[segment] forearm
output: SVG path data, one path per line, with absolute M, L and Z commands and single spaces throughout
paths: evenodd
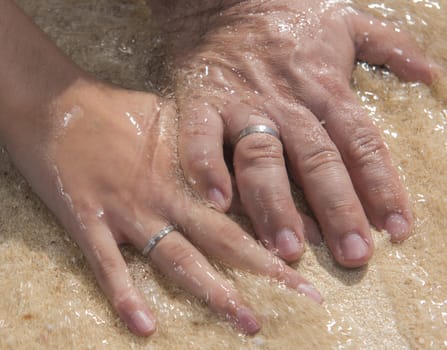
M 46 112 L 50 107 L 53 101 L 75 83 L 83 73 L 54 45 L 51 41 L 17 6 L 12 0 L 0 0 L 0 41 L 2 45 L 0 52 L 0 141 L 8 146 L 16 137 L 26 137 L 30 133 L 50 122 L 46 119 L 50 115 Z

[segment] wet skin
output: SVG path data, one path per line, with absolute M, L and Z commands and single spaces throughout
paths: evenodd
M 122 319 L 133 333 L 142 336 L 152 334 L 156 328 L 156 322 L 144 299 L 134 286 L 119 248 L 119 244 L 130 243 L 141 251 L 153 235 L 167 225 L 175 225 L 176 229 L 162 240 L 148 255 L 154 264 L 172 280 L 208 304 L 213 310 L 227 318 L 241 331 L 250 334 L 256 333 L 261 327 L 260 322 L 232 284 L 215 270 L 204 255 L 212 256 L 232 266 L 268 276 L 321 303 L 320 294 L 293 269 L 258 243 L 225 215 L 214 210 L 194 198 L 182 180 L 176 156 L 176 110 L 172 102 L 153 94 L 129 91 L 99 82 L 77 67 L 55 47 L 53 43 L 10 1 L 0 0 L 0 40 L 4 43 L 0 56 L 0 139 L 16 165 L 37 193 L 57 217 L 80 247 L 91 266 L 102 289 Z
M 388 231 L 392 241 L 398 242 L 407 238 L 411 231 L 413 219 L 407 194 L 378 131 L 361 106 L 350 86 L 351 73 L 357 60 L 385 66 L 401 78 L 431 84 L 437 75 L 437 68 L 422 54 L 413 40 L 391 23 L 379 21 L 344 4 L 326 1 L 254 0 L 246 1 L 221 2 L 220 8 L 195 15 L 181 16 L 182 11 L 171 11 L 169 15 L 160 11 L 160 22 L 171 41 L 171 56 L 177 71 L 175 78 L 177 102 L 180 110 L 179 154 L 186 178 L 196 191 L 221 211 L 227 211 L 237 195 L 232 188 L 231 175 L 224 161 L 223 150 L 224 143 L 232 148 L 235 181 L 242 206 L 250 218 L 257 236 L 266 246 L 288 262 L 300 258 L 304 248 L 303 231 L 315 232 L 317 225 L 296 209 L 291 194 L 288 174 L 302 188 L 324 238 L 337 261 L 345 267 L 357 267 L 366 263 L 373 254 L 373 242 L 370 231 L 370 223 L 378 229 Z M 252 134 L 233 144 L 234 140 L 243 128 L 261 123 L 277 130 L 282 140 L 266 134 Z
M 228 318 L 243 332 L 254 333 L 260 329 L 259 321 L 231 284 L 217 273 L 198 249 L 233 266 L 269 276 L 318 301 L 322 298 L 297 272 L 258 244 L 227 217 L 194 199 L 178 174 L 175 138 L 176 111 L 172 103 L 153 94 L 128 91 L 99 82 L 77 68 L 29 21 L 11 1 L 0 0 L 0 39 L 3 45 L 0 55 L 0 139 L 23 174 L 79 245 L 93 269 L 101 287 L 122 319 L 135 334 L 146 335 L 155 332 L 155 319 L 140 294 L 134 287 L 118 244 L 131 243 L 141 250 L 153 234 L 170 223 L 178 229 L 164 238 L 150 254 L 150 259 L 174 281 L 209 304 L 212 309 Z M 221 156 L 223 140 L 230 140 L 245 126 L 261 122 L 278 128 L 295 177 L 304 188 L 330 246 L 334 249 L 338 236 L 328 229 L 344 225 L 347 211 L 362 214 L 354 186 L 365 208 L 376 207 L 361 196 L 361 184 L 368 184 L 384 170 L 392 196 L 388 207 L 411 220 L 405 197 L 383 147 L 365 148 L 374 155 L 354 168 L 356 157 L 343 148 L 343 136 L 348 142 L 356 128 L 373 129 L 356 105 L 348 87 L 348 76 L 352 67 L 355 45 L 358 58 L 367 58 L 373 63 L 386 63 L 404 78 L 414 78 L 430 83 L 432 76 L 426 61 L 416 53 L 414 45 L 399 33 L 391 48 L 377 42 L 379 37 L 390 33 L 378 23 L 345 18 L 356 15 L 330 16 L 330 22 L 318 21 L 324 28 L 333 22 L 338 24 L 326 34 L 337 33 L 336 39 L 347 45 L 337 49 L 350 49 L 351 55 L 341 57 L 337 65 L 322 65 L 332 74 L 322 74 L 320 56 L 333 58 L 332 51 L 324 55 L 323 45 L 301 51 L 290 45 L 291 31 L 277 31 L 277 22 L 265 21 L 261 6 L 249 7 L 227 8 L 220 21 L 212 16 L 214 26 L 202 37 L 205 43 L 192 47 L 177 47 L 178 52 L 189 53 L 190 64 L 182 64 L 181 72 L 188 84 L 177 85 L 182 114 L 180 153 L 187 175 L 201 185 L 208 179 L 225 174 L 202 193 L 219 205 L 220 199 L 216 188 L 225 195 L 223 209 L 229 205 L 232 190 L 217 188 L 223 184 L 229 188 L 230 180 Z M 268 241 L 267 246 L 286 246 L 278 253 L 289 261 L 301 252 L 284 254 L 284 249 L 290 249 L 295 235 L 302 241 L 301 219 L 293 206 L 288 189 L 281 144 L 266 135 L 254 135 L 241 140 L 235 147 L 235 172 L 242 203 L 253 221 L 259 237 Z M 236 47 L 242 43 L 232 29 L 227 31 L 227 20 L 241 33 L 254 25 L 269 29 L 274 24 L 275 31 L 252 31 L 254 42 L 270 43 L 268 50 L 251 42 L 243 44 L 249 55 L 253 51 L 256 62 Z M 187 159 L 195 150 L 191 135 L 203 137 L 198 144 L 213 157 L 207 158 L 221 173 L 200 168 L 202 157 L 195 163 Z M 206 84 L 191 95 L 193 106 L 187 107 L 185 94 L 196 84 Z M 349 229 L 366 230 L 366 218 L 360 215 Z M 256 221 L 260 203 L 269 231 L 262 236 L 264 224 Z M 322 113 L 326 129 L 314 117 L 320 105 L 326 106 Z M 394 239 L 403 239 L 409 231 L 397 225 Z M 194 118 L 195 111 L 201 107 L 210 123 Z M 343 265 L 355 266 L 366 259 L 346 259 L 344 255 Z M 297 9 L 288 5 L 272 14 L 280 16 Z M 285 63 L 272 56 L 270 67 L 266 51 L 285 58 Z M 208 39 L 222 42 L 226 49 L 220 51 Z M 338 121 L 340 108 L 347 113 L 341 127 Z M 334 189 L 339 190 L 342 201 L 333 202 Z M 304 71 L 296 68 L 297 59 L 306 63 Z M 213 70 L 202 79 L 196 72 L 207 72 L 206 65 Z M 402 48 L 410 62 L 402 58 L 395 46 Z M 384 201 L 386 193 L 377 187 L 377 196 Z M 253 23 L 245 18 L 242 9 L 249 12 Z M 240 70 L 233 71 L 233 61 L 240 64 Z M 366 41 L 362 24 L 370 31 Z M 329 201 L 330 206 L 322 204 L 320 196 Z M 362 237 L 369 241 L 368 233 L 361 231 Z M 381 141 L 373 133 L 372 143 Z M 330 100 L 336 91 L 338 100 Z M 267 41 L 274 33 L 276 40 Z M 367 246 L 370 255 L 371 241 Z

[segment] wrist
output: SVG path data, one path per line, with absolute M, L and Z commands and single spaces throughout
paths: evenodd
M 63 54 L 42 31 L 34 25 L 26 15 L 11 1 L 4 1 L 0 13 L 0 39 L 2 46 L 0 53 L 0 141 L 8 147 L 15 139 L 21 139 L 24 143 L 27 137 L 32 136 L 51 122 L 49 110 L 53 102 L 70 89 L 74 83 L 86 75 Z
M 15 101 L 4 104 L 0 109 L 0 140 L 10 154 L 14 159 L 20 154 L 27 150 L 32 150 L 38 148 L 45 148 L 63 126 L 64 120 L 64 113 L 74 106 L 78 105 L 81 98 L 81 94 L 85 95 L 91 90 L 88 86 L 93 85 L 84 78 L 78 77 L 71 80 L 70 84 L 59 90 L 53 90 L 49 85 L 44 92 L 35 90 L 29 93 L 23 93 L 19 102 L 17 102 L 18 96 L 16 95 L 10 99 Z

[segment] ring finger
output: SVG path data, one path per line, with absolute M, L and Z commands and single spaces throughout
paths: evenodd
M 261 112 L 252 110 L 246 105 L 234 105 L 224 111 L 223 116 L 228 127 L 226 139 L 233 144 L 234 155 L 233 159 L 236 182 L 238 187 L 241 201 L 252 223 L 258 237 L 270 250 L 275 250 L 280 257 L 288 261 L 294 261 L 300 257 L 304 249 L 303 222 L 295 206 L 291 193 L 281 142 L 277 136 L 279 132 L 275 123 L 266 117 L 261 116 Z M 253 132 L 249 128 L 255 126 L 266 127 L 268 132 Z
M 249 307 L 245 305 L 235 288 L 214 269 L 203 255 L 176 229 L 162 220 L 150 220 L 144 231 L 137 229 L 134 233 L 130 227 L 128 235 L 132 237 L 131 242 L 141 251 L 147 254 L 154 263 L 166 276 L 186 290 L 205 302 L 215 311 L 223 315 L 228 319 L 239 329 L 248 334 L 253 334 L 260 330 L 260 324 Z M 153 232 L 148 238 L 146 233 L 148 231 Z

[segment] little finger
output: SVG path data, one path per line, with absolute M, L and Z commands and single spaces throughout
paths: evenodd
M 373 251 L 373 243 L 370 233 L 368 221 L 354 189 L 350 178 L 339 152 L 314 114 L 305 107 L 297 105 L 294 111 L 289 111 L 291 118 L 287 119 L 281 127 L 283 140 L 292 169 L 292 173 L 297 181 L 302 186 L 307 199 L 321 226 L 323 234 L 329 247 L 340 264 L 347 267 L 356 267 L 365 264 L 371 256 Z

